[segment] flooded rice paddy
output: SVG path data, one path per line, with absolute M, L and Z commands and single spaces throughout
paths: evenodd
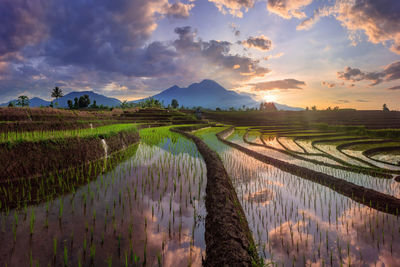
M 206 179 L 205 165 L 194 144 L 176 134 L 171 133 L 166 128 L 157 130 L 151 129 L 141 130 L 142 141 L 135 148 L 131 156 L 118 164 L 113 170 L 103 173 L 75 191 L 49 200 L 40 204 L 31 206 L 26 205 L 19 209 L 7 209 L 1 213 L 0 222 L 0 265 L 5 266 L 131 266 L 178 266 L 200 266 L 205 252 L 204 231 L 204 221 L 206 213 L 204 203 Z
M 258 161 L 222 143 L 215 137 L 215 133 L 224 130 L 219 128 L 213 130 L 200 130 L 196 133 L 211 147 L 217 150 L 234 184 L 237 193 L 245 212 L 259 251 L 266 261 L 281 266 L 399 266 L 400 229 L 398 216 L 386 214 L 375 210 L 353 201 L 328 188 L 282 171 L 276 168 Z M 373 177 L 355 176 L 352 180 L 361 179 L 365 184 L 367 179 L 372 180 L 371 185 L 375 186 L 377 180 Z M 229 139 L 244 145 L 239 133 L 235 132 Z M 286 155 L 273 154 L 280 159 L 284 159 Z M 345 177 L 354 175 L 349 173 L 341 176 Z M 398 192 L 398 185 L 392 192 Z M 268 154 L 275 152 L 271 150 Z
M 83 184 L 61 184 L 63 194 L 55 192 L 40 201 L 13 205 L 1 202 L 0 229 L 0 264 L 5 266 L 201 266 L 205 256 L 205 191 L 207 180 L 206 166 L 194 143 L 176 133 L 169 132 L 169 127 L 141 129 L 141 142 L 126 149 L 131 153 L 122 158 L 112 169 L 100 167 L 114 157 L 108 154 L 101 162 L 84 168 L 100 168 L 95 177 L 85 178 L 83 172 L 75 172 Z M 227 127 L 210 127 L 193 132 L 219 154 L 230 177 L 246 216 L 260 255 L 266 264 L 280 266 L 400 266 L 400 217 L 375 210 L 352 200 L 329 188 L 283 171 L 253 158 L 220 142 L 215 135 Z M 251 145 L 242 139 L 247 129 L 239 129 L 229 136 L 228 140 L 268 156 L 331 175 L 344 180 L 400 198 L 400 182 L 315 164 L 263 146 L 263 142 L 275 148 L 292 150 L 299 153 L 321 153 L 307 140 L 296 140 L 286 137 L 263 136 L 257 131 L 249 131 L 248 140 L 260 146 Z M 337 161 L 317 155 L 301 155 L 307 158 L 340 165 Z M 0 186 L 2 193 L 18 192 L 22 190 L 9 191 L 5 186 Z

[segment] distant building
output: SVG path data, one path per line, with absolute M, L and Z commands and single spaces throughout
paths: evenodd
M 273 111 L 277 111 L 277 109 L 274 103 L 272 102 L 262 102 L 260 105 L 260 110 L 269 112 Z

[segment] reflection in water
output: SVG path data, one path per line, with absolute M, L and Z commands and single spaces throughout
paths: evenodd
M 204 235 L 206 168 L 193 143 L 178 137 L 179 142 L 171 142 L 164 138 L 159 146 L 140 144 L 135 154 L 121 163 L 111 171 L 100 175 L 96 179 L 64 196 L 49 200 L 38 205 L 14 210 L 3 211 L 0 218 L 0 264 L 9 266 L 48 265 L 90 266 L 105 266 L 110 263 L 114 266 L 139 265 L 156 266 L 160 264 L 164 266 L 185 266 L 189 265 L 200 266 L 205 246 Z
M 228 147 L 218 141 L 214 135 L 206 134 L 203 140 L 218 151 L 231 178 L 244 209 L 260 253 L 267 260 L 285 266 L 323 266 L 327 265 L 338 266 L 342 265 L 365 266 L 400 266 L 400 240 L 399 221 L 398 217 L 380 212 L 355 202 L 323 186 L 284 172 L 276 168 L 258 161 L 234 149 Z M 272 197 L 268 202 L 264 202 L 253 196 L 264 195 L 265 191 Z M 366 175 L 364 179 L 376 179 Z M 222 129 L 215 129 L 216 133 Z
M 380 192 L 394 196 L 400 196 L 400 188 L 392 186 L 396 182 L 390 179 L 384 179 L 367 175 L 365 174 L 346 171 L 330 167 L 317 164 L 299 159 L 294 158 L 289 155 L 264 147 L 251 145 L 244 142 L 242 138 L 236 137 L 233 142 L 264 155 L 276 158 L 283 161 L 310 169 L 320 172 L 325 173 L 361 186 L 373 189 Z M 308 158 L 315 159 L 329 163 L 324 157 L 312 156 L 307 156 Z M 240 134 L 237 130 L 236 135 Z

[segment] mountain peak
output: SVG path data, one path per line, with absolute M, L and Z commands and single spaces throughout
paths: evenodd
M 210 79 L 206 79 L 202 80 L 199 84 L 211 84 L 209 83 L 215 84 L 219 84 L 215 81 Z

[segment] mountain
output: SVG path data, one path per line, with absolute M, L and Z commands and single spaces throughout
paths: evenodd
M 53 102 L 58 102 L 58 107 L 62 107 L 64 108 L 68 107 L 68 103 L 67 105 L 68 100 L 70 100 L 74 101 L 75 96 L 76 97 L 78 98 L 86 94 L 89 95 L 90 103 L 92 104 L 95 99 L 98 106 L 100 105 L 109 106 L 109 107 L 118 106 L 121 104 L 121 101 L 115 98 L 106 97 L 106 96 L 95 93 L 91 91 L 82 91 L 80 92 L 73 92 L 69 93 L 62 97 L 58 99 L 58 101 L 53 100 Z M 32 107 L 49 106 L 51 102 L 42 99 L 37 97 L 35 97 L 29 100 L 29 106 Z M 16 100 L 12 100 L 6 103 L 0 104 L 0 106 L 8 106 L 9 103 L 12 102 L 16 103 L 18 101 Z
M 300 111 L 305 109 L 304 108 L 296 107 L 292 107 L 287 105 L 281 104 L 274 102 L 273 102 L 278 110 L 296 111 Z
M 48 106 L 50 103 L 50 101 L 47 101 L 37 97 L 33 97 L 35 98 L 29 99 L 29 106 L 32 107 Z M 0 105 L 1 106 L 9 106 L 7 105 L 11 102 L 13 102 L 15 106 L 17 102 L 17 100 L 12 100 L 5 103 L 1 104 Z
M 214 109 L 218 107 L 222 109 L 227 109 L 231 107 L 240 108 L 244 105 L 249 108 L 254 107 L 259 107 L 259 102 L 255 101 L 250 95 L 242 94 L 226 89 L 213 80 L 209 80 L 205 79 L 199 83 L 194 83 L 186 88 L 182 88 L 176 85 L 169 88 L 153 96 L 153 98 L 163 102 L 165 106 L 171 103 L 172 99 L 176 99 L 180 105 L 187 107 L 193 107 L 200 106 L 206 108 Z M 275 103 L 278 110 L 302 110 L 298 108 L 294 108 L 281 104 Z M 135 103 L 145 100 L 144 99 L 133 101 Z
M 78 98 L 84 95 L 89 95 L 90 103 L 91 105 L 95 99 L 97 106 L 102 105 L 111 107 L 115 106 L 119 106 L 121 103 L 121 101 L 115 98 L 106 97 L 106 96 L 95 93 L 92 91 L 81 91 L 79 92 L 73 92 L 69 93 L 62 97 L 58 99 L 58 106 L 61 107 L 68 107 L 68 100 L 72 100 L 74 103 L 74 98 Z

